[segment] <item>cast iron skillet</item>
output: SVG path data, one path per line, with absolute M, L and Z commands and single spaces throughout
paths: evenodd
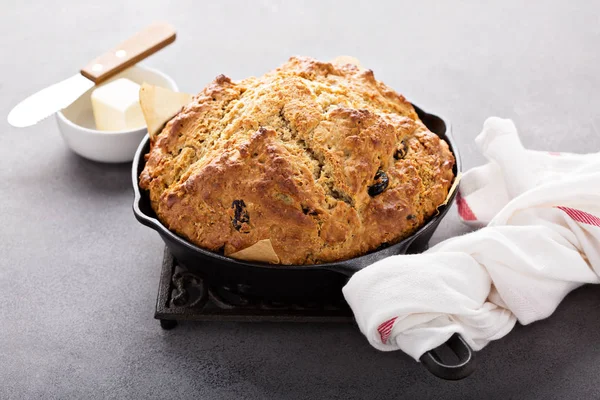
M 139 222 L 157 231 L 177 260 L 188 268 L 197 271 L 212 282 L 233 286 L 244 294 L 281 300 L 299 298 L 313 300 L 339 296 L 340 291 L 351 275 L 370 264 L 393 255 L 421 252 L 425 250 L 432 235 L 453 202 L 456 192 L 451 197 L 447 205 L 440 207 L 439 213 L 426 222 L 417 232 L 400 242 L 362 256 L 343 261 L 314 265 L 274 265 L 236 260 L 201 248 L 191 243 L 167 229 L 158 219 L 151 207 L 148 193 L 139 188 L 139 177 L 145 165 L 145 156 L 151 146 L 147 135 L 138 148 L 132 165 L 132 178 L 135 195 L 133 209 L 135 216 Z M 472 373 L 475 367 L 474 353 L 462 337 L 455 335 L 441 348 L 432 350 L 421 357 L 421 361 L 426 368 L 435 375 L 444 379 L 456 380 L 464 378 Z M 428 113 L 415 106 L 417 113 L 425 125 L 448 143 L 456 159 L 454 170 L 455 175 L 461 170 L 461 163 L 456 145 L 451 135 L 450 124 L 442 118 Z M 441 358 L 447 358 L 449 348 L 454 362 L 444 363 Z

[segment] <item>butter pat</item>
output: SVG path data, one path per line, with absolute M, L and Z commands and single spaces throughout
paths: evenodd
M 103 131 L 117 131 L 138 129 L 145 126 L 145 120 L 139 102 L 139 95 L 140 85 L 128 79 L 122 78 L 108 83 L 97 88 L 92 92 L 91 99 L 96 128 Z

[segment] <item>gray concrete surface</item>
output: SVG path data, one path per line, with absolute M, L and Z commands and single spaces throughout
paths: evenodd
M 131 209 L 130 165 L 101 165 L 78 157 L 65 148 L 52 118 L 23 131 L 9 127 L 4 119 L 11 107 L 26 95 L 73 73 L 90 59 L 153 20 L 168 20 L 178 28 L 179 37 L 175 44 L 146 62 L 174 76 L 183 91 L 196 92 L 220 72 L 235 78 L 261 74 L 297 53 L 327 59 L 340 54 L 355 54 L 383 80 L 419 104 L 452 120 L 466 168 L 482 163 L 473 142 L 487 116 L 513 117 L 527 146 L 554 151 L 600 151 L 600 9 L 597 2 L 527 2 L 511 0 L 492 2 L 328 2 L 202 2 L 194 0 L 126 2 L 107 0 L 100 2 L 3 0 L 0 23 L 0 321 L 0 399 L 184 398 L 207 399 L 380 399 L 392 398 L 491 399 L 600 399 L 600 287 L 584 287 L 569 295 L 550 319 L 517 329 L 480 352 L 477 373 L 462 382 L 439 381 L 404 354 L 375 352 L 353 326 L 221 323 L 185 324 L 170 332 L 163 332 L 153 317 L 162 248 L 160 237 L 134 220 Z M 435 241 L 464 232 L 453 210 L 435 237 Z

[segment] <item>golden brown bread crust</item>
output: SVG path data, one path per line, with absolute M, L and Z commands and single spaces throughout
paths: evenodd
M 312 264 L 352 258 L 408 236 L 427 220 L 445 199 L 453 179 L 454 158 L 447 145 L 423 125 L 412 106 L 403 97 L 374 78 L 373 72 L 350 65 L 334 65 L 303 57 L 292 57 L 286 64 L 260 78 L 249 78 L 235 83 L 221 74 L 168 123 L 152 145 L 139 184 L 150 192 L 151 203 L 159 218 L 168 228 L 203 248 L 231 253 L 248 247 L 262 239 L 270 239 L 283 264 Z

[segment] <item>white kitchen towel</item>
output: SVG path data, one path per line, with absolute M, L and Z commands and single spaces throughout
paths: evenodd
M 483 348 L 489 341 L 501 338 L 509 332 L 517 321 L 526 324 L 548 317 L 568 293 L 582 284 L 600 282 L 600 153 L 582 155 L 549 153 L 524 149 L 512 121 L 490 117 L 475 142 L 490 163 L 466 172 L 461 180 L 458 201 L 459 214 L 464 221 L 484 228 L 474 232 L 444 241 L 422 254 L 393 256 L 378 262 L 356 273 L 344 288 L 343 293 L 353 311 L 360 329 L 374 347 L 384 351 L 402 350 L 417 360 L 426 352 L 442 344 L 454 333 L 460 333 L 475 350 Z

